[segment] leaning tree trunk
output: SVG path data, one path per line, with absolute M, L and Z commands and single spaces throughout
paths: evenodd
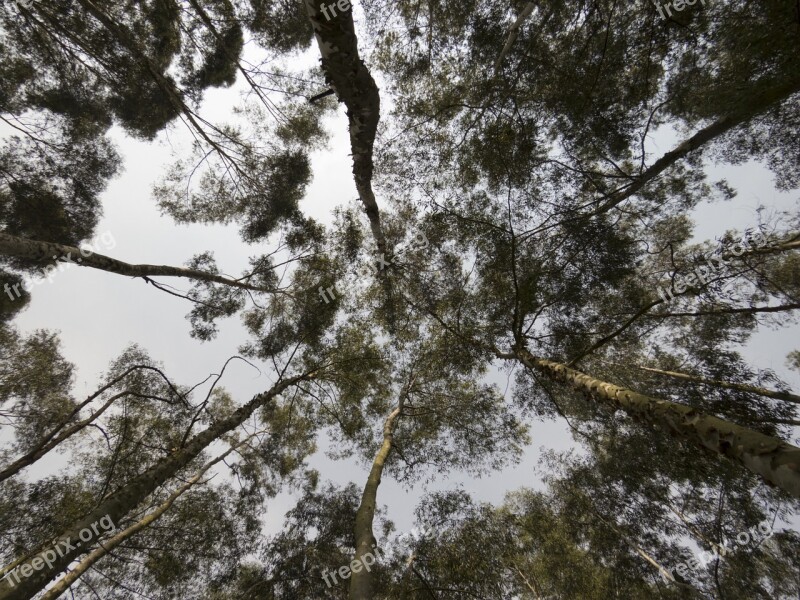
M 351 8 L 327 18 L 320 9 L 324 7 L 313 0 L 305 0 L 306 10 L 318 44 L 321 56 L 321 65 L 327 82 L 340 102 L 344 103 L 347 109 L 355 185 L 370 224 L 379 259 L 391 258 L 393 251 L 389 246 L 383 230 L 379 209 L 372 185 L 374 167 L 373 150 L 380 114 L 380 96 L 378 88 L 369 70 L 359 55 L 358 44 Z M 394 291 L 387 269 L 376 268 L 384 292 L 389 331 L 393 334 L 395 327 Z
M 165 265 L 133 264 L 122 261 L 94 252 L 85 252 L 76 247 L 57 243 L 30 239 L 0 232 L 0 254 L 12 257 L 48 262 L 54 267 L 58 263 L 88 267 L 116 274 L 146 279 L 154 276 L 177 277 L 198 281 L 210 282 L 251 291 L 274 292 L 275 290 L 256 286 L 208 272 L 188 268 Z
M 163 516 L 172 506 L 177 499 L 196 485 L 207 471 L 254 437 L 255 434 L 248 437 L 243 441 L 233 446 L 226 452 L 204 465 L 199 472 L 187 482 L 174 491 L 159 507 L 130 526 L 114 535 L 82 560 L 44 594 L 39 600 L 55 600 L 65 592 L 84 573 L 97 562 L 121 544 L 151 525 Z
M 383 431 L 383 443 L 373 462 L 368 479 L 362 494 L 361 502 L 356 514 L 354 531 L 356 548 L 355 559 L 363 565 L 365 554 L 375 554 L 375 540 L 372 526 L 377 502 L 377 493 L 385 462 L 392 450 L 393 436 L 397 421 L 403 409 L 405 396 L 401 395 L 398 405 L 385 421 Z M 349 592 L 349 600 L 373 600 L 373 574 L 362 567 L 358 572 L 353 571 Z
M 88 514 L 60 535 L 52 546 L 41 551 L 18 566 L 16 573 L 21 569 L 32 572 L 26 577 L 22 576 L 17 583 L 11 572 L 0 584 L 0 600 L 28 600 L 36 595 L 59 573 L 63 571 L 78 557 L 90 551 L 100 535 L 91 530 L 91 525 L 96 524 L 106 517 L 116 524 L 155 490 L 186 466 L 214 441 L 239 426 L 259 408 L 265 405 L 284 390 L 300 381 L 314 377 L 315 371 L 287 379 L 276 384 L 272 389 L 257 396 L 226 418 L 219 421 L 194 437 L 182 448 L 131 480 L 126 485 L 104 499 Z M 45 557 L 57 547 L 61 550 L 56 558 L 51 558 L 43 565 Z M 79 538 L 79 534 L 89 531 L 90 539 Z M 35 562 L 39 564 L 39 568 L 30 566 Z
M 694 443 L 738 462 L 770 483 L 779 487 L 794 496 L 800 498 L 800 449 L 779 439 L 700 412 L 693 408 L 679 403 L 647 396 L 592 377 L 559 363 L 536 357 L 525 349 L 517 349 L 513 355 L 501 354 L 501 358 L 515 358 L 529 368 L 537 370 L 552 380 L 565 383 L 592 399 L 613 409 L 622 409 L 630 415 L 662 428 L 686 442 Z

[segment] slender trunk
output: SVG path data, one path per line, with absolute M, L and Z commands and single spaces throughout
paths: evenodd
M 616 532 L 624 542 L 628 545 L 640 556 L 650 564 L 656 568 L 663 579 L 683 589 L 692 596 L 700 596 L 699 591 L 691 585 L 680 582 L 675 579 L 671 572 L 662 565 L 653 557 L 643 549 L 633 540 L 629 537 L 615 524 L 605 520 L 600 514 L 595 512 L 596 516 L 605 524 Z
M 393 436 L 397 420 L 403 410 L 405 395 L 401 395 L 398 405 L 385 421 L 383 431 L 383 443 L 375 458 L 366 484 L 362 494 L 361 502 L 356 514 L 354 531 L 356 548 L 355 559 L 363 565 L 365 555 L 369 554 L 375 557 L 375 540 L 372 527 L 377 500 L 377 493 L 385 462 L 392 450 Z M 357 572 L 353 571 L 349 589 L 349 600 L 373 600 L 373 577 L 370 571 L 362 568 Z
M 611 194 L 603 204 L 588 217 L 604 213 L 637 193 L 649 182 L 692 152 L 765 111 L 800 91 L 800 77 L 760 91 L 753 91 L 742 104 L 738 111 L 721 117 L 686 140 L 660 158 L 640 175 L 628 187 Z
M 128 394 L 128 392 L 122 392 L 113 396 L 102 406 L 95 412 L 84 420 L 77 422 L 57 435 L 49 435 L 32 449 L 27 453 L 22 456 L 0 471 L 0 482 L 14 475 L 24 468 L 32 464 L 48 453 L 62 442 L 84 428 L 87 425 L 93 422 L 100 416 L 112 405 L 115 400 Z
M 708 379 L 697 376 L 679 372 L 663 370 L 641 366 L 637 366 L 638 369 L 674 378 L 703 384 L 709 386 L 727 389 L 742 391 L 762 396 L 800 404 L 800 396 L 787 392 L 774 391 L 754 386 Z
M 344 102 L 347 108 L 355 183 L 361 201 L 366 211 L 379 253 L 386 254 L 388 249 L 381 223 L 379 210 L 372 187 L 373 165 L 373 148 L 380 115 L 380 98 L 378 88 L 368 69 L 359 56 L 357 39 L 351 9 L 340 11 L 330 18 L 323 15 L 320 4 L 314 0 L 305 0 L 306 8 L 320 49 L 322 66 L 327 82 L 335 92 L 339 101 Z M 335 10 L 323 5 L 326 10 Z
M 62 431 L 80 412 L 84 408 L 103 393 L 121 381 L 131 373 L 138 370 L 147 370 L 156 372 L 167 382 L 171 390 L 185 402 L 185 398 L 178 392 L 160 369 L 146 365 L 134 365 L 117 377 L 105 384 L 79 404 L 55 427 L 49 432 L 27 453 L 0 471 L 0 482 L 14 475 L 22 469 L 34 463 L 63 441 L 70 437 L 95 420 L 117 399 L 132 392 L 126 391 L 115 395 L 111 398 L 97 411 L 87 418 L 74 424 L 66 430 Z M 4 572 L 0 570 L 0 576 Z
M 43 260 L 92 268 L 116 274 L 140 278 L 156 276 L 179 277 L 199 281 L 211 282 L 252 291 L 275 292 L 275 290 L 262 288 L 215 274 L 193 269 L 163 265 L 131 264 L 97 253 L 83 254 L 79 248 L 57 243 L 29 239 L 0 232 L 0 253 L 7 256 L 35 260 Z
M 494 71 L 496 75 L 499 71 L 503 61 L 509 52 L 519 33 L 520 28 L 532 13 L 535 7 L 535 3 L 532 1 L 525 6 L 520 14 L 510 28 L 508 37 L 494 65 Z
M 724 557 L 727 553 L 727 549 L 719 545 L 705 536 L 679 511 L 669 504 L 669 508 L 683 523 L 690 533 L 710 547 L 715 553 Z
M 796 497 L 800 497 L 800 449 L 779 439 L 700 412 L 691 407 L 678 403 L 646 396 L 592 377 L 559 363 L 535 357 L 524 349 L 517 349 L 514 354 L 499 354 L 500 358 L 514 358 L 529 368 L 537 370 L 552 380 L 565 383 L 592 399 L 612 409 L 622 409 L 630 415 L 662 428 L 686 442 L 693 443 L 738 462 L 768 482 L 777 486 Z
M 11 574 L 0 582 L 0 600 L 28 600 L 45 588 L 52 579 L 78 557 L 88 552 L 99 536 L 89 528 L 105 518 L 110 518 L 113 523 L 117 523 L 161 485 L 186 466 L 214 441 L 239 426 L 259 408 L 265 405 L 286 389 L 300 381 L 314 377 L 315 371 L 281 381 L 268 391 L 258 395 L 224 419 L 217 422 L 191 439 L 184 447 L 132 479 L 124 486 L 101 501 L 91 512 L 60 535 L 55 541 L 53 547 L 64 548 L 57 558 L 45 562 L 45 555 L 53 551 L 48 549 L 39 553 L 18 568 L 30 573 L 16 581 Z M 38 563 L 39 567 L 30 568 L 32 563 Z M 88 539 L 79 536 L 88 532 Z
M 237 449 L 249 441 L 254 436 L 248 436 L 245 440 L 234 446 L 220 456 L 206 464 L 196 475 L 185 484 L 177 489 L 155 510 L 124 530 L 102 543 L 100 547 L 94 550 L 77 565 L 66 575 L 56 582 L 39 600 L 54 600 L 60 596 L 84 573 L 98 561 L 128 539 L 156 521 L 167 512 L 178 498 L 197 484 L 209 469 L 220 462 Z

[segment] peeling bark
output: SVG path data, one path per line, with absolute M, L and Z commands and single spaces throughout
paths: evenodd
M 77 558 L 90 551 L 99 536 L 89 528 L 107 516 L 115 525 L 148 496 L 186 466 L 214 441 L 239 426 L 256 411 L 292 385 L 315 376 L 316 371 L 282 380 L 266 392 L 256 396 L 225 419 L 218 421 L 194 437 L 184 446 L 166 458 L 132 479 L 123 487 L 101 500 L 93 510 L 56 538 L 53 544 L 22 563 L 19 567 L 28 569 L 32 562 L 42 563 L 45 554 L 58 545 L 64 549 L 63 554 L 48 564 L 42 565 L 40 569 L 30 568 L 33 572 L 27 577 L 22 577 L 18 583 L 10 575 L 0 582 L 0 600 L 28 600 L 44 589 L 57 574 L 63 571 Z M 91 539 L 78 543 L 80 532 L 91 532 Z
M 372 527 L 377 501 L 377 493 L 385 462 L 392 450 L 393 436 L 397 421 L 403 410 L 405 395 L 401 395 L 398 405 L 386 419 L 383 430 L 383 443 L 373 462 L 368 479 L 362 494 L 361 502 L 356 514 L 354 531 L 356 548 L 355 559 L 364 564 L 363 557 L 369 553 L 375 555 L 375 540 Z M 349 589 L 349 600 L 373 600 L 373 575 L 368 571 L 362 569 L 358 572 L 353 571 Z
M 585 394 L 587 398 L 600 403 L 612 409 L 622 409 L 632 417 L 657 426 L 686 442 L 692 443 L 727 457 L 739 463 L 768 482 L 800 499 L 800 449 L 779 439 L 700 412 L 693 408 L 679 403 L 647 396 L 592 377 L 559 363 L 535 357 L 524 348 L 515 350 L 514 354 L 498 354 L 502 358 L 514 358 L 529 368 L 537 370 L 552 380 L 564 383 Z
M 262 288 L 214 274 L 198 270 L 164 265 L 134 264 L 127 263 L 98 253 L 82 254 L 80 248 L 51 242 L 33 240 L 0 232 L 0 253 L 17 258 L 54 261 L 102 270 L 108 272 L 140 278 L 156 276 L 179 277 L 199 281 L 211 282 L 252 291 L 276 293 L 273 289 Z
M 322 67 L 328 83 L 339 99 L 346 106 L 353 159 L 353 173 L 358 194 L 367 214 L 379 254 L 388 254 L 388 248 L 382 228 L 378 207 L 372 187 L 373 165 L 373 147 L 380 115 L 380 98 L 377 86 L 369 71 L 359 56 L 357 39 L 352 16 L 352 9 L 338 13 L 329 20 L 322 14 L 316 0 L 306 0 L 306 7 L 321 54 Z

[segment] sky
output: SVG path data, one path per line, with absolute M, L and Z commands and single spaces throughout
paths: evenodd
M 13 323 L 25 334 L 38 329 L 59 330 L 65 356 L 78 366 L 74 395 L 81 399 L 95 390 L 104 370 L 129 344 L 137 343 L 163 364 L 172 381 L 190 386 L 217 372 L 249 337 L 236 316 L 222 322 L 215 340 L 202 343 L 190 337 L 186 314 L 192 309 L 188 301 L 165 294 L 139 280 L 77 266 L 56 275 L 51 282 L 33 288 L 31 304 Z M 189 138 L 180 124 L 150 143 L 132 139 L 116 128 L 111 135 L 124 159 L 124 172 L 113 180 L 102 196 L 104 215 L 95 232 L 102 237 L 97 250 L 122 261 L 181 266 L 197 252 L 212 251 L 223 274 L 238 275 L 247 267 L 248 257 L 269 249 L 265 244 L 249 247 L 240 240 L 237 225 L 179 225 L 160 213 L 151 192 L 154 185 Z M 425 487 L 406 488 L 385 476 L 377 497 L 401 532 L 415 527 L 413 511 L 422 492 L 462 486 L 479 501 L 500 502 L 506 492 L 525 486 L 543 489 L 537 465 L 544 450 L 567 450 L 576 446 L 564 421 L 531 424 L 531 441 L 519 465 L 476 479 L 455 470 L 446 478 L 437 477 Z M 740 194 L 731 202 L 701 205 L 695 212 L 696 241 L 719 237 L 727 230 L 756 226 L 756 209 L 760 203 L 784 210 L 797 210 L 797 194 L 775 191 L 772 174 L 756 163 L 707 168 L 710 181 L 724 177 Z M 334 208 L 358 198 L 352 178 L 347 122 L 342 104 L 326 124 L 332 136 L 327 148 L 312 154 L 313 182 L 300 206 L 304 213 L 330 225 Z M 774 370 L 795 389 L 800 389 L 800 374 L 786 369 L 786 354 L 799 347 L 797 325 L 778 331 L 762 331 L 754 337 L 744 353 L 757 368 Z M 275 377 L 265 364 L 260 373 L 240 361 L 231 363 L 221 384 L 241 403 L 270 387 Z M 368 466 L 352 460 L 334 461 L 326 457 L 323 437 L 319 452 L 308 461 L 327 480 L 342 484 L 354 481 L 360 488 L 367 479 Z M 208 91 L 201 113 L 211 120 L 222 119 L 237 101 L 237 89 Z M 266 532 L 277 532 L 294 500 L 283 493 L 270 504 L 264 519 Z M 671 132 L 655 132 L 649 141 L 649 150 L 657 157 L 674 145 L 676 138 Z M 51 453 L 27 474 L 33 477 L 64 467 L 63 457 Z M 512 391 L 507 372 L 494 371 L 489 378 L 509 397 Z M 189 282 L 161 279 L 186 291 Z M 316 46 L 301 61 L 313 63 Z M 378 195 L 379 206 L 386 202 Z

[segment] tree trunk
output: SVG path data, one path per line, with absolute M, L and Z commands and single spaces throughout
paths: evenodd
M 509 52 L 518 35 L 520 28 L 532 13 L 536 3 L 532 1 L 525 6 L 520 14 L 510 28 L 508 37 L 500 54 L 496 60 L 494 66 L 494 71 L 496 75 L 499 71 L 503 61 Z
M 699 591 L 694 587 L 688 584 L 676 580 L 672 573 L 662 565 L 652 556 L 642 548 L 633 540 L 629 537 L 615 524 L 604 519 L 599 513 L 595 512 L 596 516 L 605 524 L 617 533 L 624 542 L 629 546 L 641 557 L 650 564 L 657 569 L 662 578 L 666 581 L 684 590 L 690 597 L 702 597 Z
M 363 565 L 365 555 L 370 553 L 374 557 L 376 552 L 374 535 L 372 527 L 377 500 L 377 493 L 385 462 L 392 449 L 393 435 L 397 420 L 403 410 L 405 395 L 401 395 L 398 405 L 385 421 L 383 431 L 383 443 L 375 458 L 366 484 L 362 494 L 361 502 L 356 514 L 354 531 L 356 548 L 355 559 Z M 349 589 L 349 600 L 373 600 L 373 577 L 370 571 L 362 568 L 357 572 L 353 571 Z
M 693 408 L 682 404 L 646 396 L 592 377 L 559 363 L 535 357 L 525 349 L 517 349 L 514 354 L 500 354 L 500 358 L 515 358 L 529 368 L 537 370 L 552 380 L 565 383 L 594 400 L 612 409 L 622 409 L 630 415 L 662 428 L 686 442 L 693 443 L 738 462 L 770 483 L 779 487 L 794 496 L 800 498 L 800 449 L 779 439 L 700 412 Z
M 99 560 L 135 534 L 151 525 L 167 512 L 178 498 L 199 482 L 202 477 L 209 469 L 223 460 L 234 451 L 250 440 L 254 436 L 248 436 L 245 440 L 231 448 L 226 452 L 208 463 L 191 479 L 185 484 L 177 489 L 155 510 L 103 543 L 100 547 L 93 551 L 44 594 L 38 600 L 54 600 L 60 596 L 84 573 Z
M 220 284 L 252 291 L 275 292 L 275 290 L 260 288 L 252 285 L 211 273 L 187 268 L 163 265 L 131 264 L 97 253 L 83 254 L 79 248 L 51 242 L 33 240 L 0 232 L 0 253 L 18 258 L 52 261 L 52 263 L 73 264 L 128 276 L 142 278 L 156 276 L 178 277 Z
M 92 511 L 62 534 L 54 541 L 53 548 L 63 546 L 63 552 L 42 566 L 46 554 L 52 552 L 52 547 L 40 552 L 24 563 L 0 582 L 0 600 L 28 600 L 42 590 L 59 573 L 66 569 L 73 560 L 89 551 L 99 535 L 89 528 L 107 516 L 116 524 L 155 490 L 166 482 L 195 458 L 214 441 L 237 427 L 256 411 L 286 389 L 300 381 L 312 378 L 317 372 L 313 372 L 287 379 L 276 384 L 272 389 L 257 396 L 226 418 L 219 421 L 194 437 L 181 449 L 132 479 L 124 486 L 101 501 Z M 19 575 L 20 568 L 33 572 L 26 577 L 22 576 L 19 581 L 12 579 L 15 573 Z M 88 532 L 88 539 L 79 538 L 79 534 Z M 29 566 L 36 561 L 40 565 L 37 569 Z
M 379 211 L 372 187 L 373 165 L 373 147 L 380 115 L 380 98 L 377 86 L 368 69 L 359 57 L 358 46 L 351 9 L 339 12 L 330 19 L 324 17 L 317 0 L 305 0 L 306 7 L 320 51 L 322 66 L 327 82 L 336 94 L 338 99 L 346 104 L 353 161 L 353 173 L 358 194 L 367 214 L 379 253 L 387 255 L 388 249 L 382 227 Z
M 54 428 L 49 432 L 28 452 L 0 471 L 0 482 L 14 475 L 22 469 L 34 463 L 51 450 L 95 420 L 112 405 L 115 400 L 128 394 L 135 395 L 127 390 L 112 397 L 94 413 L 85 419 L 74 424 L 67 429 L 62 431 L 86 406 L 114 385 L 121 381 L 131 373 L 140 369 L 153 371 L 159 374 L 169 385 L 172 391 L 186 403 L 185 398 L 178 392 L 160 369 L 146 365 L 135 365 L 104 385 L 78 405 Z M 0 570 L 0 576 L 4 572 Z
M 686 140 L 660 158 L 633 181 L 628 187 L 611 194 L 606 201 L 588 217 L 604 213 L 635 194 L 664 171 L 692 152 L 765 111 L 788 98 L 800 90 L 800 77 L 764 90 L 753 90 L 746 96 L 748 100 L 737 111 L 721 117 Z
M 753 314 L 783 312 L 793 311 L 800 309 L 800 303 L 792 303 L 788 304 L 775 306 L 763 306 L 736 308 L 725 308 L 714 310 L 705 310 L 693 312 L 678 312 L 654 314 L 650 314 L 644 315 L 648 318 L 652 318 L 659 319 L 677 317 L 688 317 L 711 316 L 733 314 Z

